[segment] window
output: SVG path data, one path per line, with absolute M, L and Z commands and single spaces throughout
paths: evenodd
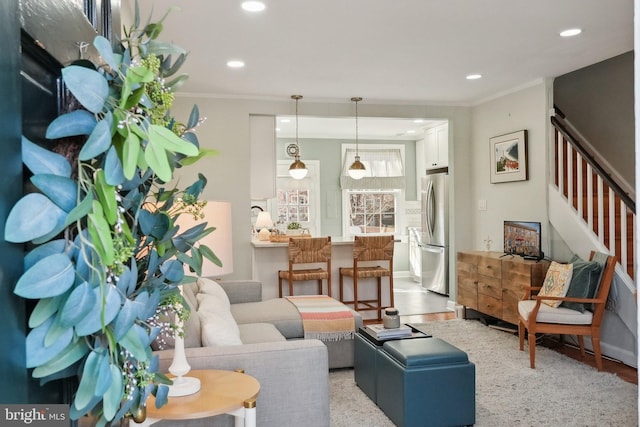
M 306 189 L 277 189 L 277 205 L 278 217 L 277 221 L 281 223 L 287 224 L 291 222 L 310 222 L 309 202 L 310 190 L 305 188 Z
M 359 234 L 394 234 L 401 230 L 404 219 L 403 215 L 405 179 L 403 163 L 404 157 L 404 146 L 396 144 L 360 144 L 359 154 L 361 161 L 365 164 L 367 175 L 358 181 L 348 176 L 348 169 L 353 160 L 356 148 L 352 145 L 344 144 L 342 148 L 343 154 L 343 165 L 340 180 L 343 191 L 343 235 L 348 236 Z
M 397 205 L 396 201 L 399 190 L 384 191 L 362 190 L 347 190 L 349 211 L 349 234 L 393 234 L 396 229 L 396 219 Z

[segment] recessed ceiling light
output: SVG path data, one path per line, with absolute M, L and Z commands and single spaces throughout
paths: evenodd
M 289 119 L 281 119 L 280 122 L 283 123 L 289 123 L 292 121 Z
M 417 123 L 422 123 L 425 121 L 422 119 L 416 119 L 412 122 L 419 124 Z
M 581 33 L 583 31 L 582 30 L 578 28 L 574 28 L 572 29 L 568 29 L 561 32 L 560 31 L 560 36 L 565 37 L 570 37 L 575 36 Z
M 466 78 L 468 80 L 474 80 L 479 79 L 483 76 L 480 74 L 469 74 L 471 75 L 467 75 Z
M 259 12 L 264 10 L 266 6 L 263 2 L 259 1 L 246 1 L 241 4 L 241 6 L 245 11 L 252 12 Z
M 243 61 L 239 60 L 230 60 L 227 62 L 227 66 L 231 68 L 241 68 L 245 66 L 245 64 Z
M 416 130 L 409 130 L 408 129 L 407 134 L 415 134 L 416 132 Z

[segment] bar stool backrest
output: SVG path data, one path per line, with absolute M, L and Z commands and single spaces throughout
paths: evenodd
M 308 238 L 290 238 L 288 249 L 289 261 L 293 264 L 328 262 L 331 258 L 331 236 L 326 237 Z
M 394 235 L 386 235 L 384 236 L 355 236 L 354 247 L 354 260 L 361 261 L 370 261 L 387 260 L 391 261 L 393 259 L 394 245 Z

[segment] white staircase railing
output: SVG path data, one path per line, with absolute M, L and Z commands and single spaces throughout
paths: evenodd
M 610 177 L 593 159 L 591 155 L 582 147 L 560 119 L 553 117 L 551 119 L 555 133 L 555 173 L 553 184 L 576 214 L 596 236 L 597 240 L 607 248 L 609 252 L 617 257 L 620 268 L 633 280 L 636 269 L 634 263 L 634 235 L 636 228 L 635 203 Z

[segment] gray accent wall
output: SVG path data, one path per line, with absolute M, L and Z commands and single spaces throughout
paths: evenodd
M 553 85 L 554 93 L 554 103 L 606 161 L 631 185 L 635 183 L 635 160 L 634 79 L 634 55 L 632 51 L 623 54 L 564 75 L 556 78 Z

